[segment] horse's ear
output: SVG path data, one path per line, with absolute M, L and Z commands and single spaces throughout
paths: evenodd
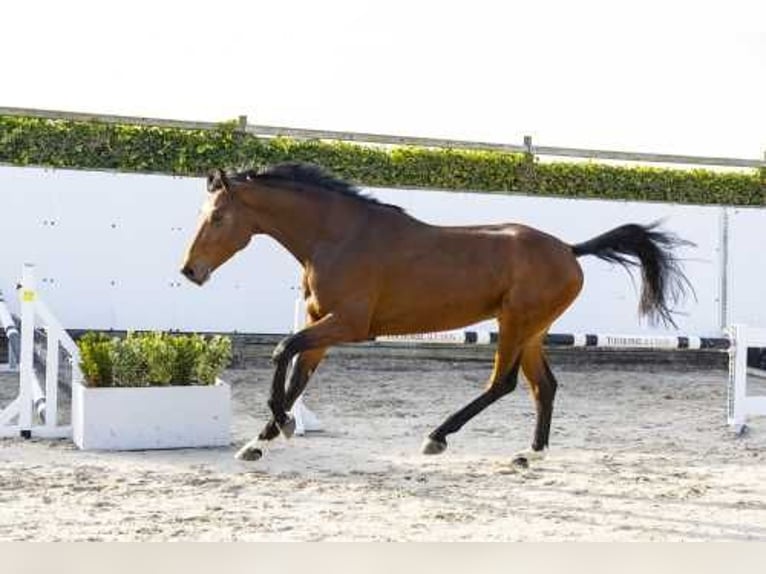
M 229 190 L 229 181 L 224 171 L 220 169 L 215 169 L 208 174 L 207 181 L 207 188 L 209 193 L 213 193 L 221 189 Z

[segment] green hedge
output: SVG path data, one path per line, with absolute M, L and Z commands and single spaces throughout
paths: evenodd
M 42 119 L 28 117 L 0 116 L 0 163 L 68 168 L 110 169 L 135 172 L 152 172 L 179 175 L 201 175 L 215 167 L 254 167 L 289 160 L 314 162 L 360 185 L 499 192 L 520 192 L 535 195 L 639 200 L 707 204 L 766 205 L 766 170 L 738 173 L 641 167 L 620 167 L 602 164 L 565 162 L 541 163 L 522 154 L 487 151 L 472 151 L 410 147 L 383 148 L 338 142 L 304 141 L 285 138 L 265 139 L 238 132 L 234 123 L 221 125 L 218 130 L 195 130 Z

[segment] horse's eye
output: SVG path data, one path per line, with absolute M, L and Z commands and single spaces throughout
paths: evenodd
M 212 225 L 217 227 L 221 225 L 223 219 L 222 215 L 218 213 L 214 213 L 213 215 L 212 213 L 210 220 Z

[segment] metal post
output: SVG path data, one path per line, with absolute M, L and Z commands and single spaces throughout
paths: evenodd
M 728 207 L 721 208 L 720 223 L 720 258 L 719 281 L 720 296 L 719 303 L 719 318 L 721 330 L 725 330 L 729 325 L 729 254 L 730 232 L 730 217 Z
M 529 155 L 529 156 L 533 156 L 534 154 L 533 147 L 532 136 L 527 135 L 525 136 L 523 142 L 524 140 L 525 153 Z
M 21 300 L 21 337 L 20 360 L 19 395 L 19 409 L 18 422 L 20 434 L 23 438 L 31 438 L 33 403 L 32 391 L 34 383 L 34 336 L 36 289 L 34 274 L 34 266 L 30 264 L 24 264 L 22 274 L 22 283 L 20 296 Z
M 59 334 L 56 326 L 47 325 L 46 360 L 45 399 L 45 415 L 44 422 L 47 427 L 52 428 L 57 427 L 58 417 L 57 409 L 58 405 L 58 381 L 59 359 Z
M 729 351 L 729 376 L 727 397 L 728 413 L 728 423 L 733 426 L 737 435 L 741 435 L 745 431 L 746 415 L 747 375 L 747 352 L 748 348 L 747 327 L 740 325 L 733 325 L 728 329 L 733 343 Z

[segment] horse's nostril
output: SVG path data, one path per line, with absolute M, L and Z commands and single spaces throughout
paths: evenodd
M 194 279 L 194 273 L 191 267 L 187 266 L 185 266 L 181 271 L 181 273 L 185 276 L 190 279 Z

